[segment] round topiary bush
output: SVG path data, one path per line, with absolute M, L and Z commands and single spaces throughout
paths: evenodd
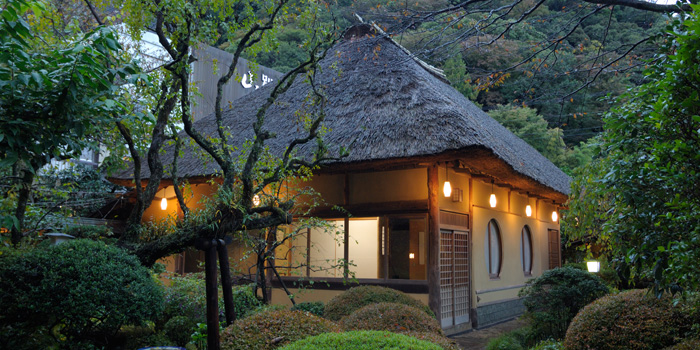
M 385 302 L 402 304 L 418 308 L 422 310 L 431 317 L 435 318 L 435 316 L 428 306 L 402 292 L 390 288 L 375 286 L 357 286 L 349 289 L 343 293 L 331 299 L 326 305 L 324 314 L 326 318 L 336 321 L 367 305 L 375 303 Z
M 307 338 L 293 343 L 283 347 L 281 350 L 365 350 L 386 349 L 437 350 L 443 349 L 435 344 L 408 336 L 384 331 L 352 331 L 343 333 L 327 333 Z
M 162 310 L 163 300 L 162 290 L 146 268 L 140 265 L 137 259 L 120 248 L 89 240 L 75 240 L 43 249 L 35 249 L 2 265 L 0 272 L 0 330 L 0 342 L 9 348 L 32 348 L 31 340 L 47 336 L 61 348 L 85 348 L 105 345 L 123 325 L 140 325 L 155 318 Z
M 376 303 L 365 306 L 348 316 L 343 318 L 340 323 L 346 330 L 382 330 L 400 333 L 407 332 L 427 332 L 442 335 L 443 333 L 440 325 L 435 318 L 430 317 L 423 311 L 414 307 L 395 303 Z
M 526 286 L 520 291 L 519 296 L 523 297 L 523 303 L 526 308 L 525 318 L 529 320 L 531 327 L 531 340 L 536 341 L 548 339 L 561 339 L 565 336 L 568 325 L 581 308 L 609 292 L 608 288 L 604 282 L 597 276 L 585 271 L 571 267 L 553 269 L 545 272 L 541 276 L 529 281 Z
M 566 334 L 564 345 L 567 350 L 588 349 L 607 349 L 611 350 L 634 349 L 661 349 L 672 345 L 687 332 L 692 323 L 679 305 L 675 305 L 669 295 L 660 299 L 648 294 L 646 290 L 633 290 L 622 293 L 601 298 L 583 308 L 573 320 Z
M 302 311 L 278 310 L 267 310 L 239 320 L 224 330 L 221 336 L 221 350 L 246 349 L 273 349 L 307 337 L 330 332 L 340 332 L 340 327 L 333 322 Z

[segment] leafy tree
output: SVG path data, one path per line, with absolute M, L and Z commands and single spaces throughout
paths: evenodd
M 115 119 L 122 107 L 118 100 L 119 88 L 117 81 L 127 79 L 137 72 L 137 66 L 119 60 L 120 45 L 114 33 L 106 28 L 100 27 L 85 34 L 71 35 L 59 41 L 43 39 L 24 18 L 29 15 L 35 16 L 45 10 L 41 3 L 22 0 L 9 0 L 1 13 L 0 30 L 0 158 L 0 168 L 10 168 L 15 187 L 8 192 L 14 192 L 16 203 L 14 213 L 2 215 L 2 227 L 10 228 L 13 245 L 19 243 L 22 235 L 24 216 L 32 185 L 37 172 L 52 159 L 65 159 L 79 155 L 87 147 L 96 147 L 88 136 L 98 132 Z
M 455 89 L 461 93 L 471 101 L 475 101 L 479 91 L 470 84 L 471 81 L 465 64 L 461 57 L 454 57 L 445 61 L 443 69 L 447 78 Z
M 658 57 L 658 63 L 645 71 L 647 82 L 619 100 L 622 104 L 610 112 L 605 119 L 606 128 L 603 158 L 590 166 L 589 172 L 581 174 L 573 192 L 571 210 L 565 217 L 566 232 L 574 239 L 584 238 L 607 247 L 623 277 L 653 281 L 653 290 L 659 294 L 665 291 L 696 290 L 700 287 L 700 275 L 696 264 L 700 257 L 700 193 L 697 185 L 700 180 L 700 88 L 700 59 L 697 54 L 700 49 L 700 19 L 697 12 L 698 6 L 690 5 L 693 11 L 672 22 L 661 42 L 664 51 Z M 592 228 L 588 225 L 603 223 Z

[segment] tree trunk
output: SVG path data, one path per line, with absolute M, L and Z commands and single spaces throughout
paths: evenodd
M 34 173 L 26 169 L 19 170 L 22 175 L 19 181 L 19 187 L 17 203 L 15 214 L 18 223 L 12 227 L 11 234 L 11 241 L 14 246 L 16 246 L 20 243 L 24 226 L 24 220 L 27 204 L 30 196 L 32 183 L 34 178 Z

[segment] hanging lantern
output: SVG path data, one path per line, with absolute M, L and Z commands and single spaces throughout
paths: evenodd
M 160 206 L 162 210 L 166 210 L 167 208 L 167 200 L 166 198 L 162 198 L 161 201 Z
M 531 217 L 532 215 L 532 209 L 531 205 L 528 204 L 525 209 L 525 212 L 527 217 Z
M 492 179 L 492 189 L 489 201 L 490 207 L 495 208 L 497 204 L 497 201 L 496 196 L 494 192 L 494 182 Z
M 446 164 L 446 180 L 443 187 L 443 192 L 445 197 L 450 197 L 452 192 L 451 184 L 450 184 L 448 176 L 449 176 L 449 171 L 447 167 L 447 162 Z

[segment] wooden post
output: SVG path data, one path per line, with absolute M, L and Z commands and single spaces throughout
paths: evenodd
M 206 300 L 207 322 L 207 350 L 220 350 L 219 327 L 218 291 L 217 280 L 217 246 L 218 240 L 206 239 L 198 239 L 195 243 L 195 247 L 200 250 L 204 250 L 205 254 L 205 280 Z
M 220 270 L 222 285 L 224 304 L 226 323 L 227 326 L 232 324 L 235 320 L 235 312 L 233 304 L 232 285 L 228 254 L 225 240 L 218 240 L 218 244 L 217 246 Z
M 428 169 L 428 221 L 429 225 L 428 248 L 428 274 L 427 278 L 428 282 L 429 302 L 429 306 L 436 316 L 439 322 L 441 321 L 440 279 L 439 261 L 440 245 L 439 208 L 438 198 L 439 194 L 438 164 L 432 164 Z
M 346 216 L 344 219 L 344 240 L 343 238 L 344 246 L 344 256 L 343 277 L 347 280 L 349 273 L 349 221 L 349 217 Z M 343 203 L 346 208 L 349 204 L 349 176 L 346 172 L 344 175 L 344 196 Z

